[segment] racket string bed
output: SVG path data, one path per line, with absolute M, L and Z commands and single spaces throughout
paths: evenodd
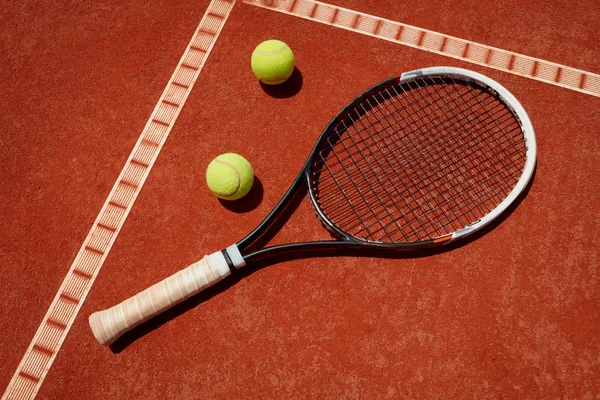
M 430 224 L 433 222 L 431 221 L 435 221 L 435 217 L 434 219 L 430 218 L 428 218 L 427 223 Z M 420 197 L 424 197 L 426 196 L 422 196 Z M 435 211 L 435 210 L 436 209 L 432 210 Z M 435 199 L 434 197 L 433 199 Z
M 402 160 L 397 158 L 395 152 L 389 152 L 381 144 L 381 140 L 374 140 L 373 145 L 366 147 L 370 150 L 375 145 L 381 152 L 381 154 L 372 154 L 372 160 L 379 163 L 379 159 L 383 159 L 387 161 L 387 168 L 382 166 L 381 167 L 381 171 L 392 171 L 402 169 Z M 380 182 L 379 186 L 386 192 L 385 194 L 391 199 L 402 199 L 403 197 L 401 188 L 398 184 L 398 180 L 389 180 L 386 182 Z M 394 233 L 403 232 L 401 227 L 394 216 L 390 214 L 391 219 L 394 223 L 397 229 L 391 233 L 386 230 L 385 238 L 390 239 Z M 389 211 L 389 207 L 393 207 L 406 218 L 406 214 L 399 205 L 397 201 L 396 201 L 391 204 L 386 204 L 385 206 Z M 388 188 L 388 183 L 394 188 L 395 196 L 391 197 Z M 382 131 L 388 128 L 374 130 L 373 134 L 377 134 L 381 137 Z M 366 131 L 364 123 L 361 121 L 363 128 L 356 130 L 359 134 Z M 394 157 L 395 161 L 395 164 L 389 164 L 390 157 Z M 369 119 L 369 113 L 365 113 L 365 118 Z M 379 223 L 387 223 L 387 218 Z M 376 197 L 381 201 L 381 197 L 377 196 Z M 355 229 L 351 225 L 350 230 Z M 379 230 L 374 233 L 380 233 L 380 230 Z M 376 126 L 377 121 L 372 126 Z M 374 176 L 379 177 L 379 173 Z M 364 181 L 367 183 L 370 181 L 366 180 Z M 373 213 L 375 217 L 378 214 Z
M 345 143 L 345 139 L 339 142 L 344 146 L 344 150 L 348 155 L 353 164 L 357 162 L 356 158 L 367 159 L 364 152 L 369 152 L 372 156 L 371 162 L 364 162 L 365 167 L 355 169 L 359 174 L 359 178 L 364 182 L 369 182 L 371 186 L 362 185 L 363 191 L 361 185 L 357 185 L 348 169 L 344 169 L 345 174 L 355 186 L 360 193 L 365 205 L 369 208 L 368 218 L 362 218 L 360 213 L 357 213 L 360 223 L 368 234 L 370 238 L 374 239 L 376 233 L 383 231 L 388 237 L 391 235 L 387 228 L 388 224 L 394 223 L 399 228 L 397 221 L 388 206 L 380 196 L 374 196 L 375 192 L 370 189 L 376 186 L 382 189 L 389 199 L 391 197 L 387 185 L 390 182 L 382 180 L 382 175 L 373 169 L 373 162 L 379 163 L 379 158 L 377 154 L 373 154 L 373 146 L 366 146 L 361 153 L 357 153 L 353 154 L 350 148 Z M 355 149 L 357 144 L 352 135 L 347 136 L 351 140 L 350 146 Z M 369 168 L 372 175 L 366 176 L 364 172 L 365 168 Z M 364 195 L 363 190 L 370 192 L 368 200 Z M 379 204 L 375 208 L 371 205 L 375 202 Z M 357 123 L 349 116 L 354 126 Z M 373 176 L 377 181 L 376 185 L 371 177 Z M 343 123 L 345 130 L 349 128 Z M 377 229 L 373 232 L 371 228 Z M 374 221 L 369 224 L 369 220 Z M 338 153 L 332 153 L 337 156 Z
M 416 147 L 418 146 L 418 144 L 414 143 L 411 144 Z M 396 165 L 391 165 L 391 167 L 395 168 L 398 166 Z M 403 122 L 397 120 L 394 122 L 399 123 Z M 421 180 L 423 177 L 421 173 L 421 175 Z M 324 186 L 326 185 L 322 185 L 322 187 Z M 344 161 L 343 159 L 342 161 Z M 385 138 L 384 139 L 385 141 Z M 393 153 L 392 154 L 393 156 Z
M 507 196 L 521 175 L 525 161 L 526 148 L 518 119 L 494 93 L 475 84 L 448 78 L 425 78 L 387 88 L 368 96 L 342 118 L 325 142 L 318 165 L 318 184 L 315 188 L 320 207 L 336 227 L 359 239 L 377 242 L 409 242 L 440 237 L 472 224 L 488 213 Z
M 466 156 L 469 161 L 476 160 L 483 160 L 483 163 L 489 163 L 489 160 L 482 158 L 480 152 L 483 151 L 488 153 L 493 152 L 496 154 L 500 154 L 502 152 L 496 152 L 493 146 L 481 139 L 481 134 L 480 136 L 468 137 L 468 142 L 466 143 L 459 138 L 452 143 L 459 148 L 463 147 L 467 144 L 471 144 L 471 152 Z M 475 177 L 479 174 L 469 174 L 469 170 L 465 170 L 464 166 L 460 171 L 468 182 L 474 175 Z M 482 210 L 477 202 L 472 202 L 473 205 L 478 208 L 479 215 L 489 212 L 491 208 Z M 496 140 L 495 144 L 500 146 L 503 151 L 509 150 L 504 144 L 507 140 L 501 141 Z M 485 186 L 472 185 L 472 188 L 476 190 L 480 190 L 485 188 Z M 472 168 L 480 168 L 481 166 L 476 163 L 471 163 Z M 499 110 L 503 110 L 505 115 L 512 116 L 503 107 Z M 475 114 L 472 113 L 468 115 L 479 117 L 479 109 Z M 466 129 L 458 131 L 469 134 L 470 130 Z M 460 111 L 466 111 L 463 106 Z M 453 105 L 457 102 L 453 99 L 453 104 L 449 105 Z M 456 117 L 455 115 L 451 115 L 452 119 Z M 451 98 L 450 95 L 444 98 Z M 481 100 L 476 99 L 481 104 Z M 451 113 L 452 108 L 448 109 Z M 479 198 L 486 197 L 484 196 L 479 196 Z M 451 169 L 446 171 L 450 173 Z M 499 187 L 496 184 L 494 187 Z M 481 121 L 480 122 L 485 123 L 485 121 Z M 454 156 L 453 159 L 457 159 Z M 471 107 L 473 110 L 474 106 Z

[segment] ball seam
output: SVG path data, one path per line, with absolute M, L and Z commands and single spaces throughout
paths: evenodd
M 258 54 L 267 55 L 280 53 L 288 48 L 288 46 L 286 46 L 281 49 L 274 51 L 267 52 L 265 51 L 255 50 L 255 52 L 253 53 Z
M 238 182 L 235 191 L 232 192 L 234 193 L 226 194 L 220 194 L 226 197 L 229 197 L 234 195 L 240 190 L 241 184 L 241 175 L 239 171 L 233 164 L 219 160 L 220 159 L 215 159 L 215 161 L 231 168 L 232 168 L 235 173 L 236 173 Z

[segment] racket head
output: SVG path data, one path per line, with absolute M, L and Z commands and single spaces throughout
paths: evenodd
M 433 67 L 404 73 L 398 78 L 391 78 L 365 91 L 340 111 L 322 133 L 307 162 L 304 172 L 310 200 L 324 226 L 340 239 L 373 246 L 408 248 L 446 244 L 480 230 L 504 212 L 526 188 L 534 172 L 536 159 L 536 141 L 532 124 L 524 108 L 510 92 L 494 80 L 472 71 L 450 67 Z

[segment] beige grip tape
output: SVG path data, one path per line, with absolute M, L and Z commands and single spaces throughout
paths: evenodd
M 89 318 L 89 323 L 93 333 L 98 342 L 103 345 L 109 345 L 126 332 L 132 329 L 141 323 L 170 308 L 228 276 L 231 272 L 221 252 L 217 252 L 210 255 L 130 298 L 106 310 L 93 313 Z

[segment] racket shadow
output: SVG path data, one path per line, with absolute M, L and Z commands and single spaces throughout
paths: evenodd
M 431 256 L 448 252 L 467 245 L 483 237 L 500 225 L 511 215 L 529 193 L 536 176 L 536 167 L 528 184 L 518 198 L 506 209 L 504 213 L 484 228 L 462 240 L 443 246 L 429 248 L 410 251 L 401 251 L 390 249 L 383 250 L 377 249 L 344 249 L 300 252 L 280 253 L 273 257 L 265 258 L 237 271 L 229 277 L 140 325 L 122 335 L 119 339 L 109 346 L 110 350 L 117 355 L 137 340 L 143 337 L 167 323 L 235 285 L 245 277 L 268 266 L 283 262 L 319 257 L 349 257 L 399 259 L 411 259 Z M 278 219 L 274 220 L 273 225 L 284 225 L 305 197 L 306 191 L 298 190 Z M 262 237 L 252 244 L 251 247 L 264 246 L 275 234 Z M 268 230 L 276 233 L 278 229 Z

